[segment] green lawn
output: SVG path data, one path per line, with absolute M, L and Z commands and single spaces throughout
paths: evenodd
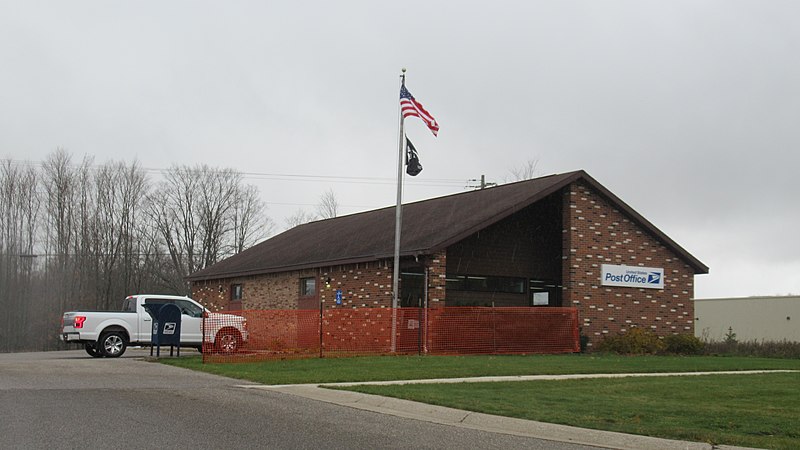
M 772 448 L 800 448 L 800 434 L 797 419 L 800 415 L 800 373 L 731 375 L 520 382 L 389 386 L 362 386 L 349 389 L 488 413 L 577 426 L 701 442 Z M 319 383 L 511 375 L 717 371 L 771 369 L 800 369 L 800 359 L 779 359 L 744 357 L 697 357 L 585 355 L 539 355 L 535 356 L 398 356 L 290 360 L 217 364 L 203 364 L 200 357 L 164 358 L 158 362 L 266 384 Z
M 692 357 L 662 356 L 641 356 L 633 357 L 606 355 L 577 355 L 491 356 L 391 356 L 340 358 L 321 358 L 251 362 L 203 364 L 200 357 L 162 358 L 163 363 L 266 384 L 286 384 L 443 378 L 516 375 L 605 373 L 716 371 L 770 369 L 800 369 L 800 359 L 773 359 L 769 358 L 700 356 Z
M 485 383 L 434 384 L 391 386 L 360 386 L 344 389 L 499 415 L 575 426 L 699 442 L 777 449 L 800 449 L 800 373 L 782 373 L 778 374 L 606 379 Z

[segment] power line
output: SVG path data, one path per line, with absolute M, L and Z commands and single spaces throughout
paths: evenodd
M 394 186 L 397 178 L 358 176 L 299 174 L 255 172 L 243 172 L 235 171 L 244 178 L 265 181 L 312 182 L 321 182 L 374 185 L 389 185 Z M 440 187 L 465 189 L 472 186 L 464 186 L 472 180 L 441 178 L 420 180 L 415 179 L 403 181 L 408 186 Z M 7 161 L 14 165 L 32 167 L 44 167 L 45 161 L 23 160 L 9 158 L 1 161 Z M 171 168 L 139 167 L 137 168 L 146 173 L 167 176 L 172 170 Z M 315 203 L 274 202 L 265 200 L 265 205 L 288 206 L 318 206 Z M 374 208 L 380 206 L 372 205 L 343 205 L 339 207 L 348 208 Z M 85 166 L 93 170 L 98 170 L 104 166 L 103 164 L 86 164 Z M 72 163 L 67 166 L 74 168 L 79 168 L 85 165 Z M 210 168 L 211 171 L 219 172 L 223 169 Z
M 323 175 L 257 172 L 244 172 L 236 171 L 245 178 L 251 179 L 280 181 L 329 182 L 354 184 L 393 185 L 397 182 L 395 178 L 387 177 L 348 176 L 338 175 Z M 465 179 L 437 178 L 439 179 L 408 180 L 407 184 L 423 186 L 440 187 L 463 187 Z M 17 165 L 43 167 L 44 161 L 38 161 L 7 159 L 11 163 Z M 164 175 L 170 173 L 171 169 L 165 168 L 139 167 L 143 172 Z M 87 166 L 95 170 L 104 166 L 99 164 L 92 164 Z M 70 164 L 69 167 L 81 167 L 81 164 Z M 221 170 L 212 168 L 212 172 Z

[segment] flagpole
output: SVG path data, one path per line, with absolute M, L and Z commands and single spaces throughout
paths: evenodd
M 398 160 L 397 173 L 397 195 L 395 225 L 395 235 L 394 256 L 392 286 L 392 322 L 391 351 L 396 353 L 397 313 L 399 294 L 400 262 L 400 249 L 402 218 L 402 194 L 403 172 L 404 128 L 404 120 L 401 108 L 399 114 Z M 404 84 L 406 68 L 402 68 L 400 77 L 401 89 Z

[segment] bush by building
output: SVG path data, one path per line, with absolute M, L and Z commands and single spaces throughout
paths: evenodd
M 684 355 L 698 355 L 703 353 L 705 343 L 698 338 L 692 335 L 684 334 L 677 334 L 675 335 L 671 335 L 664 338 L 665 348 L 664 352 L 669 354 Z
M 663 338 L 648 330 L 639 327 L 630 329 L 627 333 L 614 336 L 609 336 L 599 343 L 597 350 L 603 352 L 609 352 L 627 355 L 662 354 L 691 355 L 703 354 L 705 343 L 694 336 L 686 334 L 679 334 L 667 336 Z
M 654 333 L 639 327 L 631 329 L 625 333 L 614 336 L 608 336 L 598 344 L 597 350 L 603 352 L 609 352 L 627 355 L 633 355 L 656 354 L 661 352 L 666 348 L 666 344 Z

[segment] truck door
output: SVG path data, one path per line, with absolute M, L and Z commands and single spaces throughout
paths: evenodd
M 157 299 L 147 299 L 141 298 L 137 301 L 139 302 L 138 311 L 137 329 L 135 331 L 135 341 L 143 343 L 150 343 L 153 323 L 152 318 L 142 305 L 143 305 L 146 299 L 152 302 L 167 303 L 164 301 L 160 301 Z
M 203 309 L 189 301 L 179 299 L 174 301 L 177 306 L 181 309 L 181 343 L 191 343 L 196 344 L 202 342 L 202 331 L 201 333 Z

